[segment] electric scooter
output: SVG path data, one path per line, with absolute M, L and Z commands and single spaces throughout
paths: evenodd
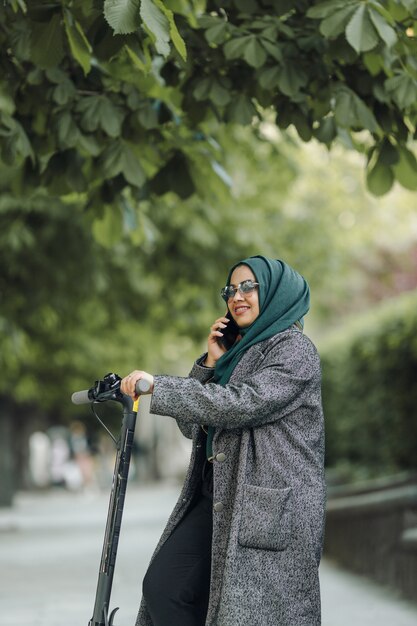
M 93 615 L 87 626 L 114 626 L 114 617 L 118 608 L 113 609 L 109 614 L 110 597 L 121 526 L 135 427 L 139 400 L 134 401 L 120 391 L 120 385 L 121 379 L 117 374 L 109 373 L 103 379 L 98 381 L 89 389 L 73 393 L 71 399 L 74 404 L 90 404 L 95 416 L 113 440 L 116 446 L 117 452 L 115 464 L 106 526 L 101 559 Z M 123 415 L 120 436 L 116 439 L 94 410 L 94 404 L 109 401 L 115 401 L 121 404 L 123 408 Z M 150 390 L 150 383 L 142 378 L 136 385 L 136 392 L 138 396 Z

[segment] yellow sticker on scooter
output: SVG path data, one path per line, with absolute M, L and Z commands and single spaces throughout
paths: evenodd
M 138 411 L 139 402 L 139 398 L 135 400 L 133 406 L 133 412 L 137 413 Z

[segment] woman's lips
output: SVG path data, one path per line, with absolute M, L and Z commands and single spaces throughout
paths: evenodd
M 234 311 L 237 316 L 241 315 L 247 312 L 250 308 L 249 306 L 242 306 L 244 305 L 235 307 Z

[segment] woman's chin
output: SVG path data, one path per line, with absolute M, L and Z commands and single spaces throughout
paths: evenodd
M 238 327 L 243 329 L 248 327 L 252 324 L 252 320 L 235 320 L 238 326 Z

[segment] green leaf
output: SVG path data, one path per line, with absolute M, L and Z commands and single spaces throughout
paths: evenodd
M 120 140 L 113 142 L 105 149 L 101 155 L 100 160 L 100 165 L 106 178 L 111 178 L 115 177 L 120 174 L 123 168 L 123 147 Z
M 357 9 L 346 27 L 346 36 L 347 40 L 357 53 L 368 51 L 374 48 L 379 43 L 379 37 L 371 21 L 367 8 L 365 4 L 361 4 Z
M 404 71 L 401 71 L 395 76 L 386 80 L 385 85 L 386 89 L 397 104 L 402 109 L 408 108 L 416 103 L 417 99 L 417 80 L 408 73 Z
M 335 12 L 339 9 L 346 7 L 346 2 L 341 1 L 327 0 L 328 1 L 322 2 L 311 8 L 307 10 L 306 16 L 313 19 L 319 19 L 326 18 L 330 15 Z
M 74 98 L 77 92 L 75 87 L 71 80 L 65 80 L 57 85 L 53 90 L 52 97 L 54 101 L 59 105 L 64 105 Z
M 314 130 L 314 136 L 321 142 L 329 147 L 337 135 L 337 130 L 334 117 L 327 117 L 322 119 L 318 128 Z
M 399 159 L 398 163 L 394 165 L 394 172 L 397 180 L 403 187 L 412 191 L 417 191 L 417 161 L 415 156 L 411 151 L 404 147 L 399 147 Z
M 137 31 L 140 25 L 139 12 L 140 0 L 105 0 L 104 5 L 104 14 L 105 18 L 113 30 L 115 34 L 129 34 Z
M 258 9 L 258 3 L 254 0 L 235 0 L 236 5 L 239 10 L 245 13 L 250 13 L 248 14 L 255 13 Z
M 394 175 L 391 167 L 385 165 L 378 160 L 372 168 L 367 170 L 366 179 L 367 187 L 372 194 L 376 196 L 381 196 L 386 194 L 391 189 L 394 182 Z
M 100 160 L 105 176 L 112 178 L 122 173 L 126 181 L 135 186 L 141 188 L 145 182 L 146 177 L 141 164 L 135 152 L 134 147 L 124 140 L 119 140 L 112 143 L 101 155 Z
M 378 158 L 381 163 L 385 165 L 390 166 L 394 165 L 399 162 L 399 154 L 397 148 L 391 144 L 391 142 L 387 139 L 385 139 L 382 144 L 380 150 Z
M 186 199 L 193 195 L 196 190 L 195 184 L 190 171 L 191 168 L 190 163 L 184 154 L 177 150 L 168 161 L 157 173 L 150 182 L 150 188 L 156 195 L 161 196 L 169 192 L 174 192 L 182 199 Z
M 256 112 L 251 100 L 243 94 L 239 94 L 237 98 L 230 103 L 227 110 L 228 118 L 229 122 L 245 125 L 251 123 Z
M 269 67 L 263 69 L 259 75 L 259 82 L 262 88 L 266 90 L 270 90 L 277 86 L 279 81 L 280 71 L 279 66 L 275 66 Z
M 24 0 L 9 0 L 14 12 L 17 13 L 19 9 L 23 12 L 21 13 L 25 13 L 27 12 L 27 8 L 26 3 Z
M 246 46 L 252 36 L 250 35 L 244 35 L 246 36 L 239 37 L 232 39 L 225 44 L 223 48 L 226 59 L 234 59 L 239 58 L 244 56 Z
M 27 80 L 28 84 L 33 85 L 40 85 L 43 81 L 43 72 L 40 68 L 36 67 L 30 71 L 27 75 Z
M 271 57 L 275 59 L 276 61 L 281 62 L 283 61 L 283 55 L 280 46 L 275 42 L 269 40 L 262 36 L 260 39 L 262 45 Z
M 53 67 L 46 70 L 45 74 L 47 78 L 51 83 L 58 84 L 63 82 L 67 80 L 69 80 L 68 75 L 65 71 L 58 67 Z M 39 84 L 41 83 L 36 83 Z
M 390 109 L 391 107 L 391 100 L 389 95 L 387 91 L 382 83 L 375 83 L 373 87 L 372 92 L 376 100 L 377 100 L 382 103 L 387 104 Z M 382 117 L 387 121 L 388 121 L 388 119 L 386 115 Z
M 199 28 L 208 29 L 212 27 L 217 25 L 219 21 L 219 17 L 211 15 L 204 15 L 204 14 L 198 17 L 198 26 Z
M 383 68 L 383 59 L 380 54 L 378 54 L 375 52 L 368 52 L 363 55 L 363 60 L 366 67 L 373 77 L 379 74 Z
M 85 153 L 90 156 L 98 156 L 101 152 L 101 148 L 97 140 L 94 135 L 86 135 L 79 133 L 78 142 L 78 146 L 81 153 Z
M 313 133 L 311 126 L 308 121 L 307 117 L 299 111 L 295 111 L 292 117 L 292 122 L 296 129 L 301 139 L 306 142 L 310 141 L 312 137 Z
M 113 206 L 106 205 L 104 209 L 104 213 L 101 218 L 94 220 L 92 227 L 93 235 L 96 241 L 105 247 L 110 248 L 119 242 L 123 232 L 123 221 L 120 212 Z
M 352 126 L 355 122 L 355 118 L 353 110 L 353 95 L 349 90 L 342 89 L 336 94 L 335 111 L 335 118 L 338 125 L 344 128 Z
M 172 41 L 177 51 L 185 62 L 187 58 L 187 54 L 186 47 L 185 43 L 178 30 L 175 24 L 170 23 L 170 32 Z
M 151 68 L 151 63 L 150 56 L 141 50 L 140 51 L 139 46 L 127 45 L 126 43 L 125 48 L 129 57 L 137 68 L 144 73 L 147 74 Z
M 373 9 L 377 11 L 385 20 L 387 22 L 392 26 L 395 26 L 395 19 L 393 16 L 391 11 L 386 9 L 380 2 L 370 0 L 369 2 L 369 6 Z
M 149 130 L 158 127 L 159 123 L 158 118 L 158 113 L 155 107 L 150 103 L 148 103 L 140 109 L 138 113 L 138 118 L 140 123 L 145 129 Z
M 248 64 L 255 68 L 259 68 L 266 62 L 267 56 L 266 51 L 256 37 L 257 36 L 252 35 L 246 45 L 244 54 L 244 58 Z
M 9 92 L 5 84 L 0 82 L 0 111 L 5 113 L 12 116 L 15 110 L 15 105 L 14 101 Z
M 380 13 L 371 8 L 370 7 L 369 14 L 371 19 L 381 39 L 385 42 L 388 47 L 392 47 L 397 41 L 397 36 L 395 30 L 391 27 Z
M 121 108 L 114 105 L 111 100 L 105 97 L 102 97 L 101 105 L 99 110 L 100 118 L 100 127 L 111 137 L 118 137 L 121 133 L 121 128 L 125 113 Z
M 99 117 L 99 112 L 101 100 L 101 96 L 87 96 L 79 100 L 75 109 L 82 114 L 81 119 L 81 127 L 85 130 L 89 132 L 96 131 L 99 126 L 100 122 Z
M 223 20 L 219 20 L 219 23 L 212 26 L 206 30 L 204 35 L 206 39 L 209 43 L 220 44 L 224 42 L 227 37 L 228 33 L 228 24 Z
M 171 40 L 180 56 L 185 61 L 187 56 L 185 43 L 180 34 L 177 28 L 172 10 L 166 7 L 165 3 L 160 0 L 154 0 L 155 3 L 160 10 L 164 13 L 168 20 L 169 24 L 169 32 Z
M 346 26 L 356 7 L 351 5 L 348 5 L 334 12 L 323 20 L 320 25 L 320 31 L 327 39 L 334 39 L 344 32 Z
M 277 16 L 281 16 L 293 10 L 294 6 L 294 1 L 292 0 L 273 0 L 272 5 L 274 9 L 274 11 Z
M 140 5 L 140 15 L 146 27 L 154 37 L 156 50 L 164 56 L 168 56 L 170 52 L 170 26 L 169 21 L 165 14 L 150 0 L 141 0 Z
M 125 141 L 123 141 L 122 173 L 127 182 L 136 187 L 141 188 L 146 181 L 145 173 L 136 153 L 137 147 Z
M 124 110 L 114 104 L 107 96 L 101 95 L 95 95 L 93 96 L 87 96 L 78 102 L 77 107 L 77 111 L 82 112 L 81 123 L 82 128 L 88 132 L 92 132 L 100 128 L 106 132 L 111 137 L 118 137 L 121 132 L 121 127 L 125 114 Z
M 337 91 L 336 95 L 335 110 L 335 118 L 338 125 L 344 128 L 353 128 L 358 127 L 367 129 L 371 132 L 375 132 L 380 128 L 373 113 L 359 97 L 354 92 L 347 88 L 343 87 Z
M 417 8 L 417 4 L 416 0 L 401 0 L 401 4 L 410 12 L 415 11 Z
M 373 112 L 364 102 L 364 101 L 355 94 L 354 97 L 354 108 L 357 119 L 360 125 L 367 129 L 371 132 L 378 132 L 379 126 Z
M 193 91 L 193 95 L 196 100 L 200 101 L 208 99 L 210 93 L 212 82 L 211 78 L 206 77 L 202 79 L 197 82 L 195 87 Z
M 300 88 L 307 84 L 307 76 L 304 71 L 300 69 L 293 63 L 289 62 L 279 69 L 278 85 L 283 94 L 289 96 L 293 96 L 299 92 Z
M 59 147 L 62 149 L 72 148 L 78 143 L 80 136 L 79 130 L 73 119 L 73 118 L 69 111 L 65 111 L 59 115 L 56 122 L 57 124 L 57 132 L 59 143 Z
M 218 106 L 224 106 L 229 103 L 231 99 L 231 95 L 229 91 L 221 85 L 219 81 L 213 80 L 210 91 L 209 97 L 212 102 Z
M 399 22 L 406 21 L 409 17 L 409 11 L 401 4 L 397 3 L 397 0 L 389 0 L 389 11 L 394 21 Z
M 78 21 L 74 20 L 72 14 L 67 10 L 64 15 L 65 29 L 72 55 L 82 68 L 86 76 L 91 68 L 91 58 L 92 48 L 84 33 L 82 28 Z
M 262 31 L 261 35 L 261 39 L 270 41 L 272 43 L 276 43 L 279 36 L 279 32 L 284 32 L 281 30 L 282 24 L 279 22 L 277 22 L 270 24 L 265 28 L 265 22 L 263 20 L 261 29 Z M 251 25 L 254 27 L 254 24 Z
M 16 120 L 6 113 L 0 113 L 0 144 L 1 156 L 4 162 L 8 165 L 14 165 L 29 157 L 34 161 L 34 156 L 31 144 L 22 125 Z
M 55 13 L 48 22 L 33 22 L 31 41 L 31 61 L 43 69 L 50 68 L 59 65 L 64 56 L 63 39 L 63 33 L 61 17 L 61 13 Z

